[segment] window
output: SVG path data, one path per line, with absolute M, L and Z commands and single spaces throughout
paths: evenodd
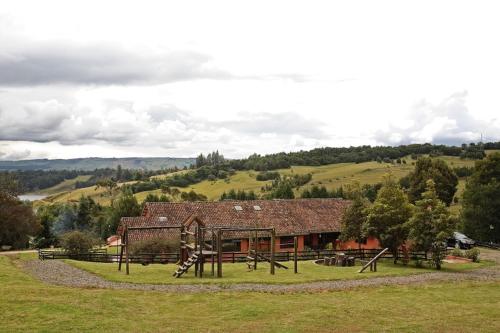
M 236 209 L 234 210 L 238 211 L 242 211 L 244 209 L 240 206 L 238 205 L 233 207 Z
M 261 211 L 261 207 L 257 205 L 256 205 L 252 207 L 255 209 L 253 210 L 257 211 Z
M 294 246 L 294 237 L 292 236 L 283 236 L 285 237 L 280 237 L 280 249 L 289 248 L 293 248 Z

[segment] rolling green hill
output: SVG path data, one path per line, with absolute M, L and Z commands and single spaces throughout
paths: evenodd
M 382 181 L 384 175 L 390 172 L 398 179 L 408 174 L 414 168 L 413 161 L 409 158 L 405 158 L 406 164 L 379 163 L 375 162 L 355 163 L 344 163 L 319 166 L 294 166 L 289 169 L 281 169 L 277 171 L 284 175 L 312 173 L 312 181 L 295 191 L 297 196 L 302 191 L 315 185 L 320 186 L 325 186 L 329 191 L 357 181 L 362 184 L 374 184 Z M 218 179 L 214 181 L 206 180 L 185 188 L 178 188 L 182 191 L 188 191 L 192 190 L 207 196 L 209 200 L 218 200 L 223 192 L 231 190 L 252 190 L 258 194 L 262 194 L 261 188 L 272 181 L 256 181 L 257 171 L 238 171 L 226 180 Z M 83 195 L 92 197 L 95 201 L 107 206 L 120 191 L 115 191 L 112 195 L 104 189 L 93 186 L 74 190 L 69 190 L 54 194 L 41 201 L 45 203 L 62 202 L 76 202 Z M 474 166 L 474 160 L 463 160 L 457 157 L 444 156 L 439 158 L 445 160 L 451 167 L 468 166 Z M 140 203 L 150 193 L 161 194 L 160 190 L 139 192 L 135 194 Z M 466 181 L 461 179 L 459 185 L 458 195 L 462 192 Z M 161 175 L 162 178 L 170 175 Z M 61 185 L 61 190 L 65 187 Z

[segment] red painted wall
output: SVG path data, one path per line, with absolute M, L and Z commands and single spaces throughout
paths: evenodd
M 369 237 L 366 244 L 362 243 L 361 244 L 361 248 L 364 249 L 380 249 L 380 245 L 379 240 L 373 237 Z M 343 250 L 350 249 L 348 248 L 354 249 L 358 249 L 358 244 L 355 240 L 351 240 L 349 241 L 340 243 L 340 249 Z

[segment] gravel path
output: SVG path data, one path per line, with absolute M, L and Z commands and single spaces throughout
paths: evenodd
M 462 281 L 466 280 L 485 281 L 500 281 L 500 251 L 488 252 L 482 255 L 482 259 L 496 260 L 497 266 L 465 272 L 449 273 L 437 272 L 425 273 L 407 276 L 366 278 L 355 280 L 345 280 L 316 282 L 284 285 L 252 284 L 210 285 L 205 284 L 181 285 L 166 285 L 125 283 L 109 281 L 58 260 L 48 260 L 44 261 L 34 260 L 24 262 L 23 269 L 40 280 L 46 283 L 73 287 L 115 289 L 150 290 L 169 292 L 208 292 L 231 291 L 251 291 L 277 293 L 322 291 L 329 290 L 342 290 L 365 286 L 421 284 L 431 281 Z

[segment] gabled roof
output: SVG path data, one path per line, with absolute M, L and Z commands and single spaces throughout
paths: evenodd
M 338 199 L 292 199 L 288 200 L 261 200 L 239 201 L 228 200 L 216 202 L 184 202 L 180 203 L 164 202 L 156 202 L 146 203 L 142 217 L 130 218 L 122 218 L 119 229 L 126 222 L 129 226 L 164 225 L 180 225 L 192 215 L 196 215 L 208 227 L 219 227 L 223 226 L 238 227 L 246 227 L 275 228 L 277 235 L 300 235 L 312 233 L 331 232 L 339 232 L 341 219 L 345 208 L 350 205 L 350 201 Z

